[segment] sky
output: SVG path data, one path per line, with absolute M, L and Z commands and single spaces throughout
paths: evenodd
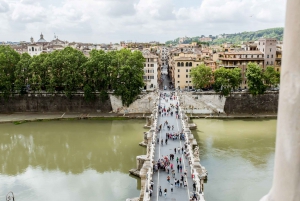
M 144 42 L 156 41 L 163 42 L 185 36 L 191 37 L 205 35 L 212 35 L 236 33 L 246 31 L 253 31 L 278 27 L 284 27 L 286 0 L 0 0 L 0 41 L 29 41 L 32 36 L 36 42 L 42 33 L 47 41 L 53 40 L 55 35 L 62 40 L 71 42 L 110 43 L 118 43 L 121 41 Z

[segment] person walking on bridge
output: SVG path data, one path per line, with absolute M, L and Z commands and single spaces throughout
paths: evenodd
M 160 185 L 159 190 L 159 196 L 162 196 L 162 190 Z
M 167 189 L 165 188 L 164 193 L 166 199 L 167 192 Z

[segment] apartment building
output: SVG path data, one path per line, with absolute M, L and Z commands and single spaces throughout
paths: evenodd
M 247 84 L 246 72 L 248 63 L 251 62 L 256 63 L 262 68 L 264 68 L 265 59 L 264 58 L 264 54 L 260 51 L 237 51 L 233 52 L 224 52 L 219 54 L 219 60 L 220 62 L 219 67 L 223 67 L 231 69 L 239 67 L 241 70 L 242 82 L 239 87 L 243 89 L 248 87 Z
M 264 58 L 265 60 L 263 68 L 266 69 L 266 66 L 270 66 L 270 65 L 274 66 L 275 64 L 277 44 L 277 40 L 273 38 L 262 38 L 258 40 L 258 44 L 257 46 L 259 51 L 260 51 L 264 54 Z
M 154 90 L 158 88 L 158 68 L 160 68 L 158 62 L 158 56 L 155 55 L 151 53 L 147 50 L 145 50 L 141 53 L 143 53 L 143 57 L 145 58 L 144 67 L 144 74 L 143 79 L 145 84 L 144 89 L 147 90 Z

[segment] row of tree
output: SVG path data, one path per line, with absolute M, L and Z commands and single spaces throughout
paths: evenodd
M 212 72 L 211 68 L 206 66 L 203 64 L 191 69 L 191 73 L 192 81 L 195 88 L 206 88 L 212 86 L 215 91 L 219 92 L 223 95 L 228 95 L 232 91 L 238 90 L 242 81 L 241 70 L 240 68 L 228 69 L 222 67 Z M 278 85 L 280 81 L 280 73 L 276 71 L 273 66 L 268 66 L 264 72 L 260 66 L 255 63 L 248 63 L 247 68 L 246 75 L 249 92 L 254 95 L 263 94 L 266 90 L 268 88 L 274 87 Z
M 81 52 L 70 47 L 65 48 L 61 51 L 57 51 L 47 54 L 44 53 L 33 57 L 26 53 L 20 55 L 8 46 L 0 46 L 0 89 L 1 95 L 7 97 L 16 92 L 20 93 L 24 92 L 29 88 L 33 91 L 39 91 L 44 90 L 51 93 L 58 91 L 63 91 L 69 98 L 79 89 L 83 89 L 86 100 L 91 100 L 95 98 L 95 92 L 99 92 L 102 99 L 107 98 L 107 90 L 113 90 L 116 95 L 121 96 L 123 104 L 127 106 L 135 100 L 136 96 L 140 93 L 140 89 L 144 86 L 143 77 L 143 65 L 144 59 L 140 51 L 132 51 L 124 49 L 117 51 L 105 52 L 101 50 L 91 50 L 89 59 Z

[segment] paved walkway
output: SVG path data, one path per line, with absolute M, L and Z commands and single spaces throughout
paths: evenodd
M 170 154 L 174 154 L 174 160 L 170 162 L 173 163 L 175 172 L 175 178 L 172 178 L 171 169 L 169 174 L 161 169 L 153 175 L 154 188 L 153 193 L 151 200 L 155 201 L 162 200 L 180 201 L 189 200 L 189 197 L 192 193 L 193 183 L 190 172 L 190 168 L 188 162 L 184 157 L 184 156 L 180 150 L 180 155 L 178 152 L 174 153 L 174 148 L 183 147 L 185 142 L 178 139 L 173 141 L 169 138 L 167 146 L 165 143 L 166 133 L 172 133 L 176 132 L 177 133 L 182 131 L 182 127 L 180 119 L 176 119 L 176 115 L 170 116 L 158 116 L 158 126 L 162 123 L 162 129 L 158 135 L 160 140 L 163 139 L 164 142 L 163 145 L 156 143 L 155 160 L 156 161 L 163 156 L 170 156 Z M 187 170 L 187 182 L 188 188 L 182 187 L 175 187 L 174 179 L 180 179 L 182 174 L 184 176 L 184 170 Z M 176 106 L 177 100 L 171 100 L 167 96 L 168 102 L 161 97 L 160 104 L 162 107 L 166 106 L 166 110 L 170 106 L 170 102 L 171 103 Z M 181 173 L 177 171 L 177 164 L 176 159 L 177 157 L 182 159 L 182 165 L 183 169 Z M 165 121 L 167 121 L 171 127 L 174 126 L 174 130 L 168 131 L 167 126 L 163 126 Z M 163 192 L 162 196 L 159 196 L 159 187 L 160 185 Z M 167 181 L 167 176 L 169 175 L 171 179 L 169 184 Z M 164 195 L 164 189 L 167 189 L 167 193 L 166 198 Z M 170 91 L 162 91 L 160 92 L 170 94 Z M 173 193 L 171 193 L 171 184 L 173 184 Z M 171 110 L 175 114 L 175 108 Z

